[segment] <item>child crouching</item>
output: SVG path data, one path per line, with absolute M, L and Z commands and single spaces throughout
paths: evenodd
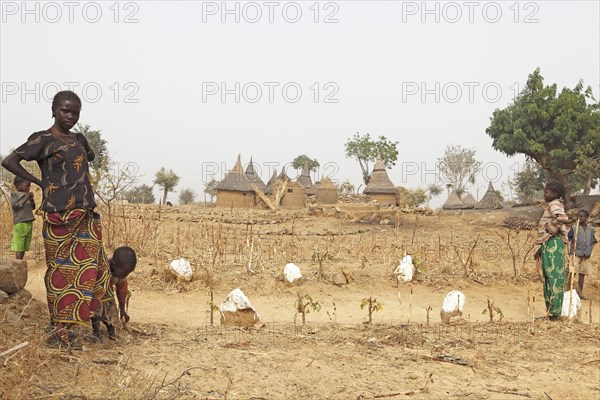
M 115 330 L 115 326 L 120 319 L 125 322 L 129 322 L 129 317 L 126 311 L 126 306 L 128 299 L 128 285 L 127 278 L 129 274 L 135 270 L 137 259 L 135 251 L 127 246 L 116 248 L 109 262 L 110 280 L 106 298 L 100 304 L 92 319 L 93 336 L 95 340 L 101 342 L 100 323 L 102 322 L 106 327 L 108 331 L 109 339 L 114 340 L 117 338 Z M 118 312 L 115 300 L 115 291 L 118 304 Z

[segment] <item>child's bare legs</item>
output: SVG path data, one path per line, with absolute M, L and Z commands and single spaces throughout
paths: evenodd
M 15 255 L 17 260 L 22 260 L 24 258 L 25 252 L 23 251 L 19 251 L 21 252 L 16 252 Z
M 580 273 L 578 279 L 578 294 L 581 300 L 588 300 L 587 298 L 583 296 L 583 291 L 585 276 L 585 274 Z
M 92 321 L 93 337 L 95 341 L 102 342 L 101 331 L 101 322 L 106 326 L 110 340 L 116 340 L 117 338 L 115 326 L 118 321 L 118 313 L 116 303 L 113 299 L 101 302 L 97 311 L 91 319 Z

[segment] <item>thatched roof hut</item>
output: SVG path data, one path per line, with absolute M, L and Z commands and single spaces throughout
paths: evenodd
M 254 183 L 264 192 L 266 186 L 264 182 L 262 180 L 255 172 L 253 165 L 252 156 L 246 169 L 245 174 L 248 180 L 252 183 Z
M 305 161 L 301 175 L 298 179 L 298 182 L 303 185 L 305 189 L 310 189 L 313 185 L 312 180 L 310 176 L 310 170 L 308 161 Z
M 448 210 L 452 210 L 469 208 L 470 207 L 465 207 L 465 205 L 458 195 L 456 191 L 457 190 L 452 190 L 447 199 L 444 203 L 442 207 L 442 209 Z
M 273 173 L 271 177 L 268 181 L 265 188 L 264 193 L 268 195 L 268 194 L 272 193 L 274 186 L 278 178 L 277 175 L 276 168 L 274 168 L 273 171 Z
M 462 201 L 465 206 L 466 207 L 471 208 L 475 207 L 476 204 L 477 206 L 477 202 L 473 196 L 469 193 L 462 199 Z
M 316 195 L 319 187 L 321 185 L 321 181 L 316 181 L 313 186 L 305 190 L 306 194 L 307 195 Z
M 284 179 L 288 178 L 285 168 L 285 166 L 283 166 L 281 171 L 277 178 L 278 179 Z
M 215 186 L 217 193 L 216 207 L 235 207 L 246 208 L 256 206 L 256 197 L 252 183 L 253 183 L 244 172 L 241 164 L 240 155 L 238 155 L 237 160 L 233 168 L 227 174 L 224 179 Z
M 477 209 L 500 209 L 504 207 L 500 199 L 493 186 L 490 180 L 487 190 L 485 194 L 479 202 L 474 208 Z
M 324 204 L 333 204 L 337 203 L 337 189 L 331 180 L 327 177 L 322 179 L 318 188 L 317 187 L 316 202 Z
M 289 181 L 285 192 L 282 198 L 280 204 L 282 208 L 304 208 L 306 203 L 305 193 L 305 189 L 303 185 L 298 181 Z
M 386 169 L 382 161 L 378 158 L 377 158 L 372 172 L 369 178 L 369 181 L 362 193 L 383 204 L 397 205 L 397 191 L 395 186 L 391 181 L 386 171 Z

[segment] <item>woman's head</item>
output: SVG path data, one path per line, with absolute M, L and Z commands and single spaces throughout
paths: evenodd
M 137 257 L 135 252 L 132 248 L 127 246 L 117 248 L 114 252 L 110 263 L 110 267 L 112 275 L 120 279 L 126 278 L 129 274 L 135 270 L 136 265 L 137 261 Z
M 544 190 L 544 200 L 547 202 L 557 199 L 564 199 L 565 193 L 565 188 L 563 184 L 558 181 L 550 181 L 546 183 Z
M 54 96 L 52 104 L 52 117 L 55 118 L 55 124 L 64 129 L 67 130 L 71 129 L 78 121 L 81 108 L 81 100 L 73 91 L 61 91 Z

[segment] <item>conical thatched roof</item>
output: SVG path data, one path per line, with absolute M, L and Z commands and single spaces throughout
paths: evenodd
M 305 190 L 306 195 L 315 195 L 317 194 L 317 190 L 320 186 L 321 185 L 321 181 L 317 181 L 313 186 Z
M 251 183 L 255 183 L 260 189 L 264 191 L 266 186 L 265 184 L 259 176 L 255 173 L 253 165 L 252 156 L 246 169 L 245 174 L 247 178 Z
M 310 175 L 310 172 L 309 165 L 308 161 L 305 161 L 303 168 L 302 174 L 301 175 L 298 179 L 297 181 L 302 184 L 305 188 L 306 189 L 310 189 L 313 185 Z
M 333 183 L 328 177 L 321 179 L 319 187 L 317 191 L 316 199 L 318 203 L 329 204 L 333 204 L 337 203 L 337 197 L 338 195 L 336 186 Z
M 286 172 L 285 167 L 286 166 L 283 166 L 281 171 L 277 178 L 278 179 L 282 180 L 285 179 L 289 179 Z
M 369 182 L 363 191 L 364 194 L 390 194 L 397 195 L 397 191 L 394 185 L 391 181 L 386 171 L 386 169 L 382 161 L 378 158 L 377 158 L 372 172 L 369 179 Z
M 494 188 L 490 180 L 487 191 L 483 197 L 475 207 L 475 209 L 496 209 L 503 208 L 503 205 Z
M 474 207 L 477 203 L 477 202 L 473 196 L 469 193 L 464 197 L 464 198 L 462 201 L 465 206 L 472 206 Z
M 335 185 L 329 177 L 325 177 L 325 178 L 321 180 L 320 185 L 319 187 L 324 190 L 325 189 L 330 189 L 337 190 L 337 189 Z
M 240 159 L 240 155 L 238 155 L 237 160 L 233 168 L 228 173 L 223 180 L 218 183 L 215 187 L 216 190 L 225 190 L 245 192 L 252 192 L 253 190 L 252 183 L 247 177 L 243 170 L 242 165 Z
M 264 192 L 266 194 L 270 194 L 272 191 L 276 181 L 278 180 L 277 175 L 276 168 L 274 168 L 273 171 L 273 173 L 271 177 L 267 183 Z
M 457 190 L 453 190 L 448 197 L 444 204 L 443 203 L 442 209 L 446 209 L 450 210 L 455 209 L 464 209 L 465 207 L 464 203 L 463 202 L 458 195 L 456 191 Z

